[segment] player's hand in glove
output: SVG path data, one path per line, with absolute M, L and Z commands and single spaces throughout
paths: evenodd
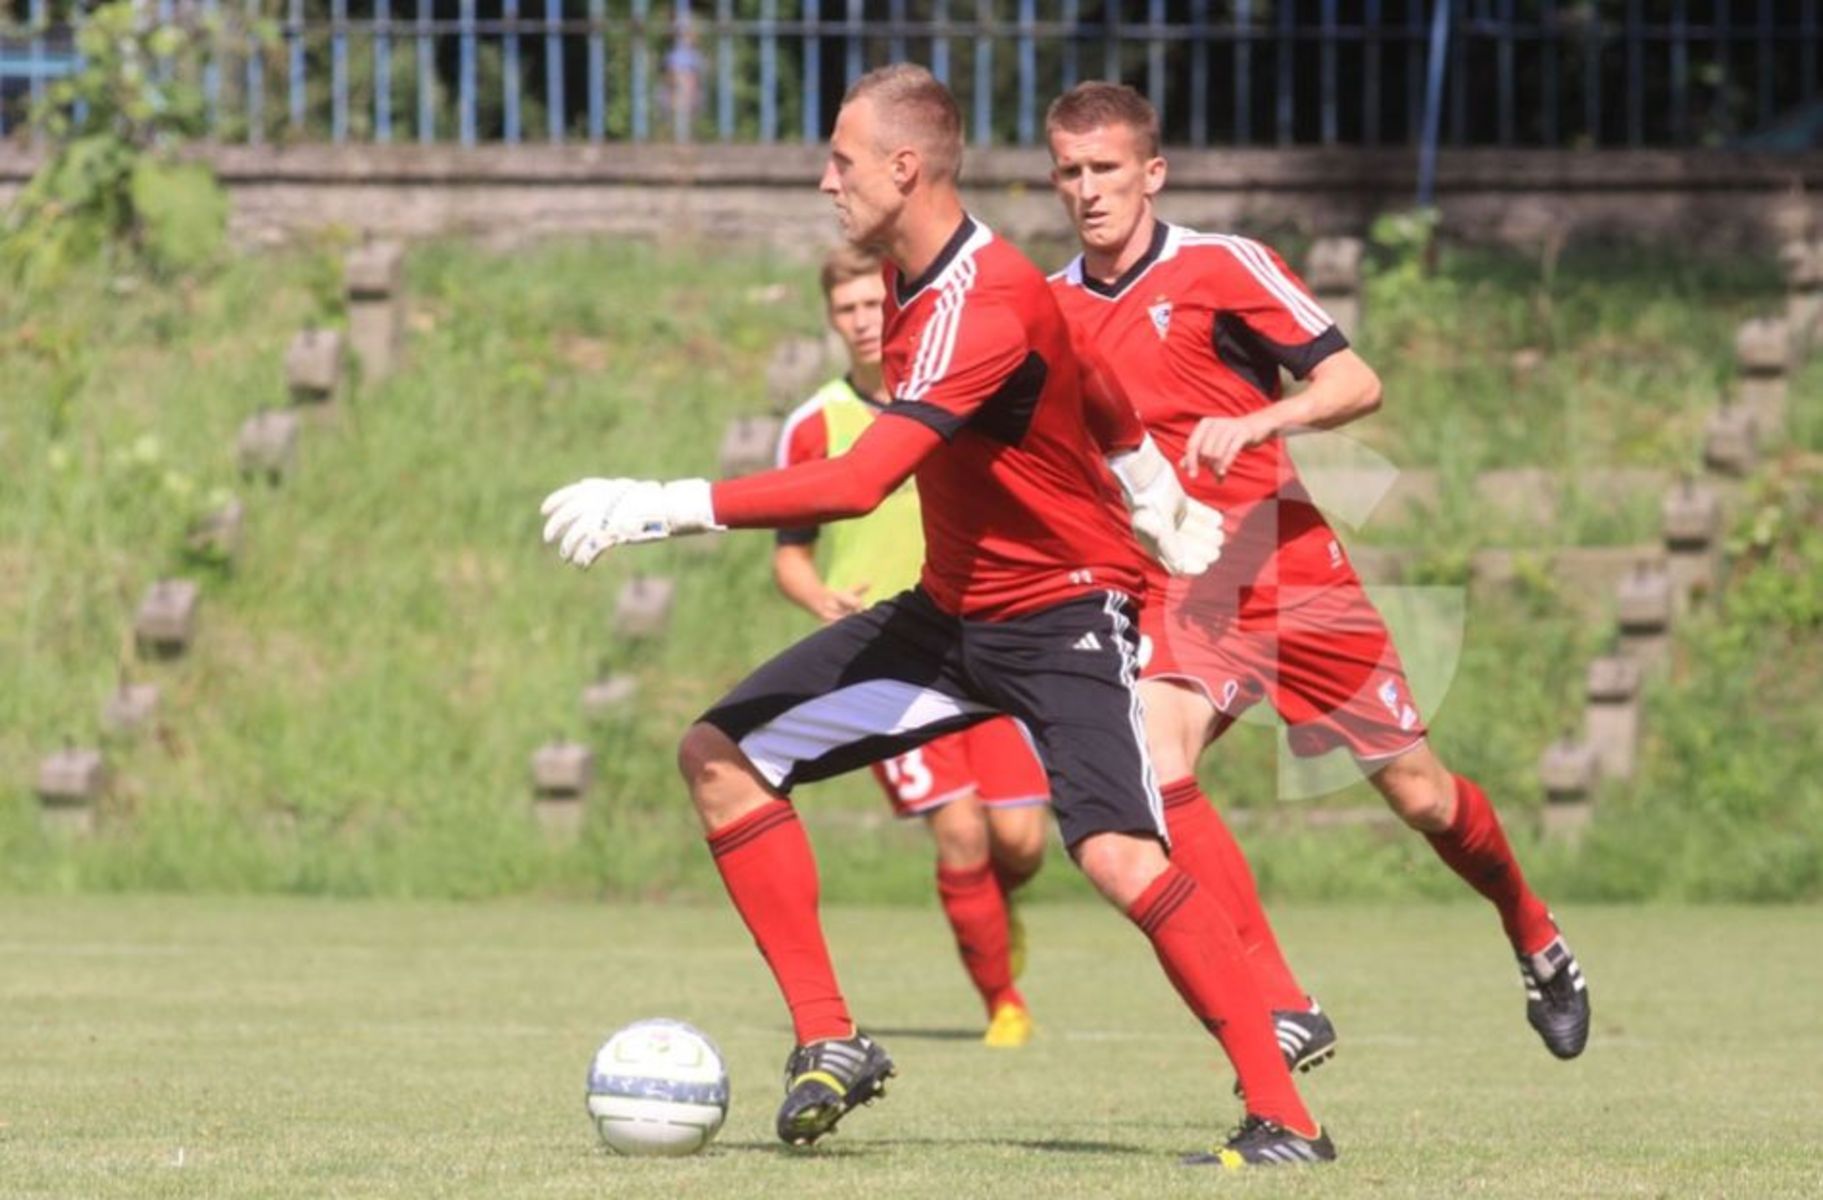
M 694 479 L 666 482 L 590 478 L 573 483 L 550 494 L 541 505 L 541 514 L 548 518 L 543 531 L 543 541 L 558 544 L 560 557 L 579 568 L 587 568 L 606 548 L 722 528 L 715 523 L 708 480 Z
M 1112 455 L 1107 460 L 1122 487 L 1129 508 L 1133 530 L 1144 548 L 1176 576 L 1200 575 L 1218 560 L 1224 539 L 1221 513 L 1187 496 L 1171 466 L 1148 435 L 1136 449 Z

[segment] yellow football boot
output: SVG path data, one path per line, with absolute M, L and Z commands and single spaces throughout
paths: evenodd
M 1000 1004 L 994 1012 L 983 1038 L 984 1045 L 991 1048 L 1016 1048 L 1026 1046 L 1035 1030 L 1035 1023 L 1026 1009 L 1017 1004 L 1008 1002 Z

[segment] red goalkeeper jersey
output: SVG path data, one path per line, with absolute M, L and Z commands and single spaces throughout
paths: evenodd
M 997 617 L 1041 609 L 1093 591 L 1115 590 L 1138 597 L 1144 585 L 1137 549 L 1110 495 L 1114 487 L 1086 418 L 1084 384 L 1069 330 L 1043 277 L 1015 248 L 968 218 L 920 279 L 904 280 L 888 265 L 884 366 L 891 401 L 880 417 L 916 420 L 948 442 L 921 462 L 916 473 L 927 549 L 921 582 L 939 608 L 969 617 Z

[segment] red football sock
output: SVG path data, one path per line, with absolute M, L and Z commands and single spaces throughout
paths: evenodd
M 1248 968 L 1232 925 L 1218 904 L 1184 871 L 1169 865 L 1130 908 L 1127 914 L 1149 938 L 1167 975 L 1189 1007 L 1219 1041 L 1236 1071 L 1249 1113 L 1271 1119 L 1297 1132 L 1315 1134 L 1317 1127 L 1299 1097 L 1277 1042 L 1272 1019 Z
M 1262 907 L 1253 873 L 1220 814 L 1192 776 L 1165 785 L 1162 790 L 1173 864 L 1190 874 L 1221 906 L 1233 925 L 1262 996 L 1271 1010 L 1304 1011 L 1311 1007 L 1310 997 L 1297 981 L 1282 952 Z
M 1467 883 L 1496 906 L 1510 942 L 1519 954 L 1534 954 L 1546 946 L 1558 935 L 1544 904 L 1529 887 L 1507 841 L 1496 812 L 1478 785 L 1459 774 L 1456 779 L 1456 814 L 1449 830 L 1425 835 L 1440 858 Z
M 962 962 L 991 1016 L 1000 1005 L 1008 1002 L 1024 1007 L 1024 1000 L 1013 984 L 1009 955 L 1008 918 L 1003 895 L 990 863 L 984 862 L 974 867 L 956 868 L 937 865 L 938 894 L 955 936 Z
M 707 837 L 708 844 L 729 894 L 772 971 L 789 1008 L 799 1043 L 852 1036 L 854 1026 L 838 986 L 820 925 L 818 910 L 820 889 L 814 856 L 808 839 L 791 805 L 781 800 L 771 800 Z

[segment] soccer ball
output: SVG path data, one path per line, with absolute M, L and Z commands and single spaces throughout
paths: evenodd
M 612 1035 L 594 1055 L 588 1076 L 587 1109 L 603 1142 L 615 1153 L 636 1156 L 680 1156 L 698 1152 L 714 1138 L 725 1118 L 729 1100 L 729 1082 L 721 1054 L 709 1038 L 685 1022 L 651 1018 L 630 1024 Z

